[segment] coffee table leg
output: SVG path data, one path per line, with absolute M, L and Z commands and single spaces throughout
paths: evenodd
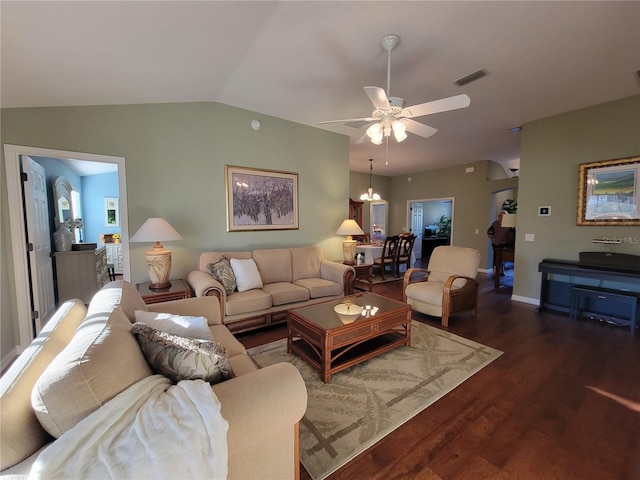
M 321 373 L 322 379 L 325 384 L 330 382 L 330 378 L 331 376 L 330 372 L 331 364 L 331 352 L 329 346 L 329 338 L 325 337 L 323 340 L 322 356 L 321 363 Z

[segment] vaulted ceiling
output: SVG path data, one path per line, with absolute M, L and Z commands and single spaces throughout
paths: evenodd
M 375 174 L 394 176 L 489 159 L 510 167 L 519 161 L 519 136 L 508 129 L 540 118 L 640 93 L 640 5 L 639 1 L 401 2 L 221 2 L 217 1 L 39 2 L 1 1 L 1 107 L 16 107 L 216 101 L 312 126 L 319 121 L 372 115 L 373 108 L 362 88 L 368 84 L 386 88 L 387 55 L 378 42 L 387 33 L 399 34 L 402 42 L 393 52 L 391 66 L 391 95 L 404 98 L 408 106 L 463 93 L 471 97 L 470 107 L 415 119 L 440 130 L 427 140 L 411 134 L 401 145 L 391 140 L 387 156 L 385 145 L 354 144 L 365 131 L 338 123 L 319 127 L 351 136 L 350 169 L 367 173 L 370 158 L 377 158 Z M 482 68 L 489 75 L 460 88 L 452 82 Z

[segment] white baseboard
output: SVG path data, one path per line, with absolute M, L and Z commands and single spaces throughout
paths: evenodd
M 512 300 L 533 305 L 538 306 L 540 305 L 539 299 L 535 298 L 525 297 L 517 295 L 513 295 L 512 294 L 511 299 Z

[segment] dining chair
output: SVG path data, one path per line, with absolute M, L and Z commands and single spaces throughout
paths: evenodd
M 396 269 L 397 253 L 400 242 L 400 236 L 390 236 L 386 237 L 381 256 L 373 260 L 373 265 L 379 267 L 382 280 L 384 280 L 386 267 L 390 267 L 390 271 L 397 279 L 397 267 Z
M 410 234 L 408 235 L 400 235 L 400 242 L 399 246 L 397 250 L 396 269 L 396 277 L 400 277 L 400 265 L 406 265 L 407 271 L 411 266 L 411 258 L 413 246 L 417 235 Z

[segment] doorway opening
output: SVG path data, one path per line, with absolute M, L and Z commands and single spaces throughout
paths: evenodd
M 411 200 L 407 201 L 407 224 L 411 226 L 409 231 L 417 237 L 414 244 L 414 251 L 417 259 L 422 259 L 422 264 L 426 266 L 434 248 L 441 245 L 450 245 L 452 242 L 454 226 L 454 197 L 432 198 Z
M 31 227 L 25 220 L 27 216 L 23 200 L 22 167 L 23 162 L 28 157 L 42 157 L 68 159 L 73 161 L 111 163 L 117 165 L 118 175 L 118 187 L 120 198 L 120 211 L 122 227 L 123 278 L 130 279 L 128 239 L 128 216 L 127 212 L 125 158 L 121 157 L 50 149 L 4 144 L 8 205 L 11 235 L 11 256 L 13 261 L 19 345 L 15 346 L 17 353 L 21 353 L 36 335 L 46 319 L 42 319 L 38 322 L 32 322 L 32 313 L 37 306 L 38 298 L 33 295 L 33 286 L 38 280 L 31 271 L 30 260 L 25 248 L 28 238 L 33 238 L 33 232 L 29 231 Z

